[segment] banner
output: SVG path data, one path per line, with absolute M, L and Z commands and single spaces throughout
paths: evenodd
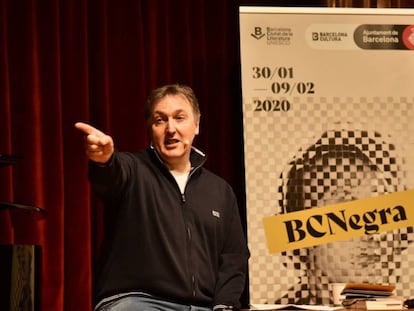
M 269 252 L 273 253 L 307 247 L 338 241 L 345 240 L 366 235 L 371 235 L 396 229 L 414 226 L 414 190 L 400 192 L 395 192 L 391 194 L 383 195 L 376 197 L 354 200 L 339 204 L 326 206 L 315 209 L 304 209 L 303 211 L 293 212 L 271 216 L 264 218 L 264 225 Z
M 395 285 L 397 296 L 414 297 L 414 269 L 414 232 L 414 144 L 414 9 L 282 8 L 260 7 L 240 7 L 240 26 L 247 212 L 248 238 L 251 255 L 249 270 L 251 303 L 281 303 L 330 304 L 329 284 L 347 282 L 385 284 Z

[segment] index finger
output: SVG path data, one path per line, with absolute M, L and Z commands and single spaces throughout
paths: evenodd
M 102 136 L 100 135 L 105 135 L 103 132 L 90 125 L 86 123 L 81 122 L 77 122 L 76 124 L 75 122 L 75 127 L 83 132 L 87 135 L 97 135 Z

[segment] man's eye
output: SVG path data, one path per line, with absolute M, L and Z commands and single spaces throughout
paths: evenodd
M 163 121 L 163 119 L 161 118 L 155 118 L 154 121 L 155 124 L 161 124 Z
M 184 120 L 185 118 L 185 116 L 183 115 L 179 115 L 175 118 L 178 120 Z

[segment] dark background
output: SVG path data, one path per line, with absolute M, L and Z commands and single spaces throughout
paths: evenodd
M 43 217 L 34 212 L 19 213 L 11 209 L 0 210 L 0 244 L 36 244 L 42 247 L 41 278 L 41 311 L 77 310 L 91 310 L 91 280 L 94 260 L 97 256 L 102 235 L 103 214 L 101 205 L 91 193 L 87 179 L 87 161 L 83 151 L 83 136 L 72 126 L 78 121 L 88 122 L 113 136 L 117 149 L 135 151 L 147 146 L 148 142 L 143 116 L 143 104 L 150 90 L 166 83 L 182 83 L 192 86 L 198 97 L 202 111 L 201 132 L 194 144 L 208 154 L 207 168 L 225 178 L 233 187 L 239 200 L 241 217 L 246 224 L 241 83 L 239 46 L 239 5 L 294 6 L 413 7 L 412 1 L 260 1 L 204 0 L 60 0 L 0 0 L 0 153 L 17 154 L 24 158 L 12 166 L 0 167 L 0 201 L 39 206 L 47 211 Z M 248 305 L 248 283 L 242 301 Z

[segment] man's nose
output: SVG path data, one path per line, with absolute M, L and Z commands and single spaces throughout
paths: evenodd
M 168 119 L 166 130 L 169 132 L 175 132 L 176 130 L 176 124 L 174 120 L 175 119 Z

